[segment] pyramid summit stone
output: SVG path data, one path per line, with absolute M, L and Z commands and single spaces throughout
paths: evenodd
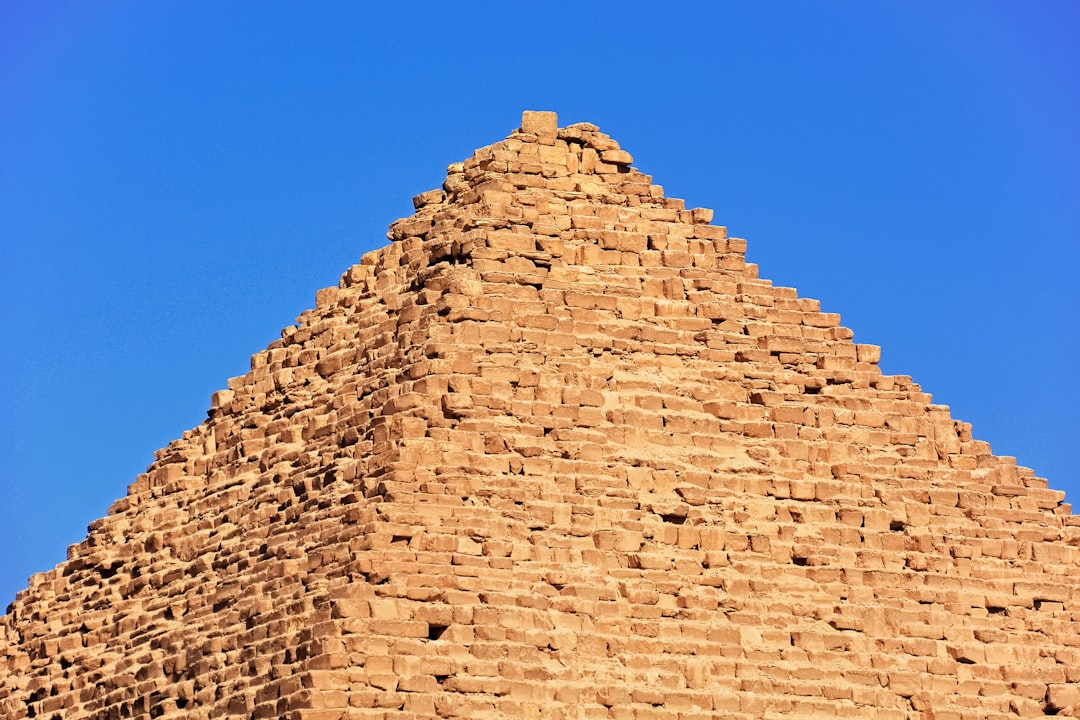
M 814 301 L 764 280 L 708 209 L 687 209 L 639 171 L 616 141 L 585 122 L 560 128 L 554 113 L 526 112 L 519 131 L 449 167 L 443 187 L 416 196 L 414 214 L 390 225 L 388 246 L 366 255 L 271 345 L 252 357 L 250 371 L 213 395 L 207 420 L 166 447 L 58 567 L 32 577 L 0 622 L 0 718 L 286 718 L 293 720 L 384 718 L 992 718 L 1078 715 L 1080 705 L 1080 520 L 1046 482 L 990 448 L 907 377 L 881 374 L 878 347 L 862 344 Z
M 556 113 L 548 111 L 524 111 L 522 118 L 522 132 L 536 134 L 539 138 L 553 139 L 557 136 L 558 128 L 558 119 Z

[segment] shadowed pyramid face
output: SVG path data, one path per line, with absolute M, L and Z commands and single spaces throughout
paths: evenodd
M 366 256 L 251 363 L 251 371 L 214 395 L 207 421 L 170 445 L 58 568 L 34 577 L 0 624 L 0 718 L 414 718 L 995 717 L 1080 713 L 1080 529 L 1060 493 L 981 442 L 907 378 L 881 375 L 877 347 L 852 344 L 850 331 L 791 289 L 774 287 L 744 261 L 745 244 L 711 223 L 712 211 L 685 208 L 631 166 L 632 156 L 590 124 L 559 128 L 554 113 L 526 112 L 519 131 L 450 168 L 444 187 L 415 197 L 416 214 L 391 225 L 389 246 Z

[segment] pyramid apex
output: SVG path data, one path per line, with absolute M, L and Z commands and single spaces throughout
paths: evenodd
M 533 111 L 525 110 L 522 115 L 522 121 L 521 130 L 525 133 L 532 133 L 542 138 L 549 138 L 554 139 L 558 131 L 558 118 L 557 113 L 550 111 Z

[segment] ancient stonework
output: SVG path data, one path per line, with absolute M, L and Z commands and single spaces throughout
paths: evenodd
M 558 128 L 554 113 L 528 112 L 519 131 L 450 167 L 444 187 L 415 197 L 416 214 L 391 225 L 389 246 L 367 255 L 272 345 L 251 358 L 251 371 L 214 395 L 207 421 L 168 446 L 58 567 L 34 576 L 0 622 L 0 717 L 9 719 L 232 718 L 568 718 L 657 719 L 823 717 L 973 719 L 1080 714 L 1080 519 L 1042 479 L 991 450 L 907 377 L 881 374 L 878 347 L 858 344 L 818 303 L 762 279 L 707 209 L 686 209 L 631 165 L 631 155 L 589 123 Z

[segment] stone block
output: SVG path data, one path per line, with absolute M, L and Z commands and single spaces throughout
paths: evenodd
M 605 163 L 609 163 L 617 165 L 631 165 L 633 161 L 632 155 L 624 150 L 618 149 L 610 149 L 600 152 L 600 159 Z
M 558 132 L 558 118 L 556 112 L 546 111 L 525 111 L 522 116 L 522 121 L 521 130 L 525 133 L 535 134 L 542 139 L 549 140 L 554 140 Z

